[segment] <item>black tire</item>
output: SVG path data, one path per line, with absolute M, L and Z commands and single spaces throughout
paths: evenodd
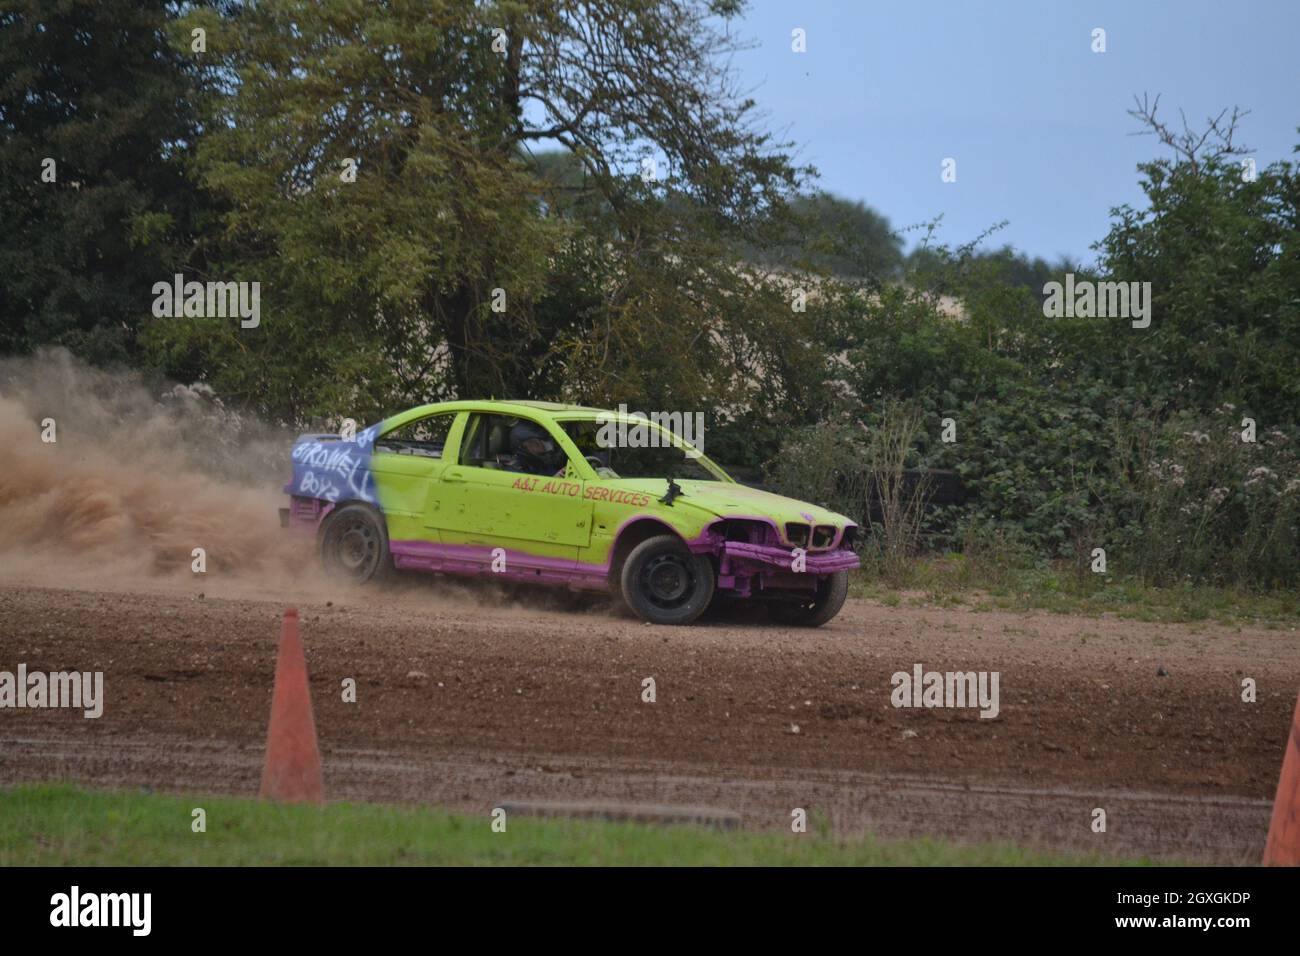
M 637 616 L 650 623 L 684 625 L 693 622 L 708 606 L 715 590 L 716 579 L 712 564 L 706 556 L 692 554 L 675 535 L 660 535 L 643 541 L 633 549 L 622 566 L 620 584 L 622 599 Z
M 768 606 L 769 616 L 777 623 L 790 626 L 818 627 L 830 621 L 840 612 L 846 600 L 848 589 L 848 571 L 839 571 L 819 580 L 815 595 L 807 600 L 772 601 Z
M 332 512 L 324 521 L 319 534 L 319 549 L 323 567 L 330 575 L 360 584 L 391 579 L 394 570 L 388 543 L 386 524 L 383 519 L 374 509 L 358 504 L 349 504 Z

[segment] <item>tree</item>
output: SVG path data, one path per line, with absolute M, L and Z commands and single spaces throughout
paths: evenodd
M 751 126 L 752 102 L 738 95 L 721 60 L 734 45 L 716 26 L 737 5 L 686 0 L 545 0 L 483 4 L 462 0 L 366 5 L 277 1 L 191 17 L 209 29 L 210 79 L 228 84 L 214 105 L 197 164 L 204 183 L 227 200 L 225 276 L 262 281 L 265 321 L 252 335 L 219 320 L 155 325 L 151 345 L 170 368 L 212 373 L 229 390 L 280 416 L 295 417 L 447 396 L 557 394 L 698 399 L 706 383 L 729 375 L 715 366 L 746 351 L 722 318 L 752 297 L 737 277 L 736 244 L 761 240 L 802 174 L 782 146 Z M 567 158 L 534 159 L 559 147 Z
M 64 345 L 79 355 L 98 361 L 134 359 L 138 354 L 136 338 L 139 319 L 148 313 L 153 282 L 168 279 L 188 254 L 188 242 L 204 200 L 184 174 L 184 162 L 196 131 L 196 74 L 191 61 L 171 47 L 166 31 L 174 21 L 174 5 L 156 0 L 72 0 L 58 5 L 31 0 L 5 0 L 0 8 L 0 167 L 6 180 L 0 190 L 0 221 L 6 225 L 0 240 L 0 351 L 28 351 L 43 343 Z
M 1293 162 L 1276 162 L 1252 174 L 1243 159 L 1249 152 L 1236 138 L 1238 123 L 1246 112 L 1224 110 L 1196 131 L 1184 119 L 1178 131 L 1158 116 L 1158 103 L 1143 99 L 1131 113 L 1173 154 L 1140 165 L 1147 208 L 1117 207 L 1110 232 L 1099 245 L 1103 269 L 1115 280 L 1152 283 L 1152 325 L 1145 333 L 1119 328 L 1114 334 L 1128 355 L 1122 366 L 1150 396 L 1183 408 L 1210 408 L 1223 401 L 1236 403 L 1274 422 L 1295 422 L 1300 409 L 1300 283 L 1300 247 L 1295 240 L 1300 219 L 1300 173 Z
M 891 228 L 888 219 L 861 201 L 852 201 L 823 192 L 798 196 L 789 204 L 790 232 L 789 238 L 768 249 L 753 250 L 754 257 L 767 262 L 787 261 L 804 267 L 823 270 L 838 276 L 857 278 L 890 278 L 898 276 L 903 264 L 902 237 Z

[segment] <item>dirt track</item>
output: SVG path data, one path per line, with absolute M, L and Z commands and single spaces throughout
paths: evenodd
M 451 591 L 423 581 L 380 596 L 313 590 L 284 593 L 206 581 L 201 585 L 49 589 L 12 583 L 0 588 L 0 669 L 105 671 L 105 713 L 95 721 L 67 711 L 0 710 L 0 784 L 51 777 L 97 785 L 252 794 L 257 789 L 280 613 L 290 603 L 300 607 L 330 797 L 435 803 L 484 814 L 503 800 L 603 800 L 714 806 L 739 811 L 746 826 L 788 830 L 791 808 L 805 807 L 839 833 L 1010 840 L 1096 852 L 1230 862 L 1258 860 L 1300 675 L 1297 632 L 882 606 L 852 600 L 832 626 L 810 633 L 750 622 L 656 629 L 600 608 L 577 613 L 507 600 L 491 589 Z M 1001 673 L 1001 714 L 981 721 L 974 711 L 894 709 L 889 675 L 918 663 L 928 670 L 987 670 Z M 1241 678 L 1257 680 L 1258 703 L 1241 702 Z M 1107 833 L 1089 829 L 1095 806 L 1107 810 Z M 341 681 L 357 681 L 358 703 L 343 703 Z M 657 702 L 640 700 L 645 677 L 656 679 Z

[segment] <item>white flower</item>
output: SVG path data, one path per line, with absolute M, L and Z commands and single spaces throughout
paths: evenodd
M 1250 488 L 1276 477 L 1275 473 L 1266 467 L 1261 466 L 1251 470 L 1244 484 L 1245 488 Z

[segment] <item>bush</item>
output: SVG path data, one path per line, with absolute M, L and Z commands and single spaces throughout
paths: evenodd
M 1113 505 L 1118 559 L 1147 581 L 1166 585 L 1189 579 L 1220 584 L 1250 582 L 1275 588 L 1295 586 L 1300 580 L 1300 462 L 1296 450 L 1296 437 L 1274 427 L 1246 442 L 1240 416 L 1233 405 L 1223 405 L 1210 416 L 1183 414 L 1160 426 L 1148 421 L 1129 426 L 1126 466 L 1116 474 L 1114 484 L 1118 497 Z

